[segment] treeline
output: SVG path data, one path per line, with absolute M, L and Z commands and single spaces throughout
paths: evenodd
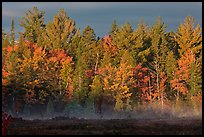
M 15 40 L 14 21 L 12 19 L 11 32 L 5 33 L 2 29 L 2 108 L 6 110 L 11 110 L 15 115 L 19 112 L 23 112 L 28 105 L 30 109 L 36 105 L 43 105 L 48 107 L 52 106 L 54 110 L 62 110 L 66 109 L 66 105 L 74 102 L 83 107 L 88 105 L 94 106 L 97 111 L 101 112 L 101 105 L 106 104 L 111 106 L 116 112 L 123 111 L 130 111 L 138 109 L 139 105 L 149 105 L 156 102 L 161 110 L 165 110 L 169 104 L 181 101 L 190 104 L 195 109 L 202 104 L 202 31 L 200 26 L 194 24 L 194 18 L 189 16 L 181 23 L 176 32 L 166 32 L 166 27 L 160 16 L 152 26 L 146 25 L 142 20 L 134 30 L 129 22 L 119 27 L 115 19 L 108 34 L 102 38 L 97 37 L 92 28 L 88 26 L 80 33 L 80 29 L 75 27 L 75 22 L 72 18 L 68 17 L 66 12 L 62 9 L 54 16 L 53 20 L 46 24 L 44 23 L 45 11 L 40 11 L 35 7 L 25 13 L 27 14 L 19 20 L 19 24 L 24 28 L 24 32 L 19 32 L 19 39 Z

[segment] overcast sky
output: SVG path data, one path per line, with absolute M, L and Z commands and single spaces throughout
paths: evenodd
M 53 20 L 54 15 L 60 10 L 58 9 L 64 8 L 68 16 L 75 20 L 77 27 L 79 27 L 82 32 L 84 28 L 89 25 L 93 28 L 97 36 L 103 37 L 106 33 L 107 35 L 115 18 L 119 26 L 124 24 L 129 21 L 135 30 L 139 20 L 142 18 L 145 23 L 151 25 L 155 22 L 159 15 L 161 17 L 167 27 L 167 32 L 171 30 L 176 31 L 180 23 L 184 21 L 185 17 L 190 15 L 194 17 L 197 22 L 202 26 L 202 2 L 2 2 L 2 27 L 6 32 L 10 31 L 12 17 L 15 21 L 15 32 L 23 31 L 23 28 L 19 26 L 18 21 L 21 17 L 25 16 L 26 11 L 33 8 L 33 6 L 37 6 L 39 10 L 45 11 L 45 21 L 46 23 L 51 20 Z

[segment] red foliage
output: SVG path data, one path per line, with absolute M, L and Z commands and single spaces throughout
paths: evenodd
M 90 78 L 93 79 L 95 75 L 95 73 L 94 68 L 90 69 L 85 70 L 85 76 L 86 78 Z
M 58 47 L 58 49 L 54 49 L 49 51 L 51 57 L 50 60 L 53 61 L 59 61 L 62 65 L 62 62 L 66 59 L 67 55 L 64 50 L 60 50 Z
M 12 116 L 7 114 L 4 112 L 2 112 L 2 135 L 7 135 L 7 129 L 9 125 L 10 123 L 11 125 L 12 120 Z
M 104 36 L 104 43 L 103 41 L 104 48 L 105 50 L 111 52 L 112 56 L 113 56 L 116 50 L 116 46 L 114 46 L 110 37 L 111 36 Z

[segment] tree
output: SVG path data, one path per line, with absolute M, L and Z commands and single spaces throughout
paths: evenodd
M 43 43 L 41 42 L 45 40 L 41 39 L 43 38 L 42 35 L 43 32 L 45 27 L 44 18 L 45 12 L 43 11 L 39 11 L 37 7 L 33 7 L 33 9 L 26 12 L 26 16 L 22 17 L 19 21 L 20 27 L 21 25 L 24 29 L 24 36 L 26 39 L 27 40 L 33 43 L 38 43 L 40 45 Z
M 114 37 L 115 35 L 119 30 L 119 28 L 117 24 L 117 23 L 115 18 L 112 24 L 111 29 L 109 33 L 111 37 Z
M 85 105 L 86 99 L 88 99 L 88 97 L 90 90 L 90 86 L 92 82 L 92 79 L 93 77 L 86 76 L 87 73 L 85 72 L 91 72 L 97 69 L 98 63 L 96 62 L 99 62 L 99 53 L 95 36 L 94 30 L 89 26 L 87 26 L 82 33 L 79 44 L 76 51 L 76 63 L 74 75 L 74 94 L 78 101 L 81 105 Z
M 126 64 L 131 66 L 134 67 L 136 66 L 136 63 L 134 59 L 130 53 L 126 50 L 122 51 L 124 52 L 121 58 L 120 64 L 121 62 L 121 64 L 125 64 L 126 62 Z
M 73 90 L 74 88 L 73 95 L 75 99 L 76 99 L 79 104 L 84 105 L 86 100 L 88 96 L 89 88 L 90 88 L 89 85 L 90 85 L 88 80 L 89 79 L 85 77 L 85 70 L 88 69 L 86 58 L 84 56 L 80 56 L 76 63 L 76 68 L 74 72 L 73 85 Z
M 84 47 L 89 47 L 94 43 L 96 42 L 96 34 L 95 34 L 93 29 L 89 26 L 88 26 L 83 30 L 82 35 L 82 40 Z
M 6 102 L 9 103 L 7 101 L 4 100 L 8 100 L 11 99 L 11 102 L 9 102 L 10 103 L 12 103 L 12 107 L 11 108 L 14 115 L 17 116 L 17 107 L 16 102 L 17 104 L 17 98 L 19 98 L 19 85 L 20 87 L 21 83 L 19 83 L 17 79 L 19 70 L 18 66 L 17 55 L 18 49 L 16 45 L 13 46 L 15 47 L 7 46 L 7 47 L 2 49 L 5 54 L 4 55 L 2 62 L 2 91 L 3 89 L 2 97 L 5 102 Z
M 115 55 L 116 57 L 116 52 L 117 50 L 115 45 L 113 45 L 112 41 L 110 36 L 104 36 L 103 41 L 103 47 L 104 51 L 103 58 L 101 62 L 101 67 L 104 67 L 110 63 L 111 64 L 113 63 L 114 59 Z
M 180 56 L 185 53 L 188 49 L 190 49 L 192 50 L 194 54 L 199 54 L 200 50 L 201 52 L 202 44 L 202 40 L 201 31 L 202 33 L 199 23 L 194 29 L 194 18 L 191 16 L 187 16 L 185 19 L 183 24 L 180 24 L 176 33 L 175 40 L 178 44 L 180 48 L 179 50 Z
M 168 86 L 170 89 L 170 94 L 168 95 L 172 95 L 173 91 L 172 86 L 170 81 L 173 80 L 175 75 L 174 72 L 177 68 L 177 61 L 175 56 L 173 52 L 174 51 L 169 51 L 166 57 L 165 71 L 167 76 L 167 81 L 169 84 L 169 86 Z
M 2 46 L 3 48 L 9 46 L 10 44 L 10 40 L 9 42 L 10 36 L 7 34 L 6 33 L 4 37 L 2 37 Z
M 127 100 L 129 102 L 130 102 L 129 99 L 132 94 L 130 89 L 131 89 L 134 82 L 133 78 L 132 77 L 133 75 L 132 66 L 125 63 L 121 63 L 119 68 L 113 67 L 109 64 L 104 68 L 100 68 L 99 73 L 100 76 L 101 74 L 102 79 L 104 94 L 107 98 L 107 101 L 109 98 L 109 101 L 114 101 L 115 103 L 115 110 L 118 111 L 125 109 L 126 109 Z M 123 105 L 124 103 L 124 107 Z
M 132 36 L 131 39 L 133 42 L 133 44 L 131 48 L 130 47 L 130 52 L 134 58 L 137 63 L 137 64 L 142 63 L 146 63 L 148 60 L 148 58 L 150 54 L 150 39 L 148 35 L 149 35 L 148 32 L 149 34 L 149 29 L 147 25 L 142 21 L 140 21 L 140 23 L 138 25 L 137 29 L 134 31 Z
M 91 89 L 90 96 L 95 108 L 96 113 L 99 113 L 101 115 L 102 110 L 101 109 L 104 95 L 102 81 L 99 75 L 96 75 L 93 80 L 92 84 L 90 85 Z
M 160 75 L 164 72 L 166 61 L 166 57 L 168 49 L 167 49 L 166 45 L 165 28 L 164 23 L 162 21 L 161 17 L 158 17 L 158 19 L 156 23 L 154 25 L 152 29 L 151 37 L 152 41 L 151 49 L 153 56 L 153 63 L 152 67 L 153 67 L 155 71 L 154 71 L 156 75 L 156 91 L 162 95 L 164 95 L 163 92 L 165 91 L 161 90 L 160 83 L 161 82 Z M 163 96 L 161 96 L 161 102 L 163 102 Z
M 99 75 L 96 75 L 93 80 L 92 84 L 90 85 L 91 89 L 91 95 L 94 99 L 95 98 L 101 95 L 103 91 L 102 83 Z
M 14 19 L 12 19 L 11 32 L 11 45 L 14 46 L 15 42 L 15 36 L 14 23 Z
M 195 59 L 195 55 L 194 54 L 194 58 L 191 64 L 190 65 L 190 78 L 188 82 L 190 86 L 190 91 L 189 91 L 192 96 L 194 96 L 198 94 L 202 91 L 202 75 L 201 71 L 199 67 L 202 65 L 198 63 L 200 62 L 199 61 Z
M 128 22 L 122 26 L 117 32 L 118 33 L 115 33 L 114 37 L 111 38 L 112 40 L 113 45 L 115 45 L 117 50 L 116 51 L 113 63 L 115 66 L 119 66 L 120 62 L 120 59 L 123 53 L 124 52 L 119 52 L 122 50 L 126 50 L 130 51 L 131 47 L 132 47 L 133 43 L 131 39 L 133 32 L 133 30 L 131 24 Z
M 71 42 L 72 38 L 77 35 L 78 35 L 78 32 L 75 27 L 75 23 L 73 19 L 69 17 L 67 17 L 67 14 L 64 9 L 60 9 L 59 11 L 54 17 L 53 21 L 50 21 L 46 26 L 45 32 L 43 33 L 44 41 L 44 45 L 49 49 L 54 49 L 58 48 L 62 49 L 67 50 L 67 48 Z
M 62 79 L 62 83 L 63 89 L 64 87 L 67 92 L 68 99 L 71 100 L 71 99 L 73 95 L 73 71 L 74 71 L 73 69 L 73 65 L 72 58 L 68 57 L 66 59 L 62 64 L 61 75 Z
M 191 94 L 195 93 L 195 89 L 194 89 L 197 84 L 194 83 L 194 79 L 196 74 L 197 74 L 197 66 L 193 63 L 195 60 L 195 56 L 191 50 L 187 50 L 185 54 L 181 56 L 181 57 L 178 61 L 178 68 L 174 70 L 174 77 L 172 81 L 171 79 L 171 84 L 173 89 L 177 91 L 176 99 L 178 102 L 179 97 L 179 93 L 181 93 L 183 95 L 187 95 L 191 89 Z M 197 83 L 201 82 L 199 77 L 198 75 L 198 79 L 196 77 L 196 80 L 198 80 L 196 83 Z M 197 89 L 201 88 L 198 85 Z M 192 66 L 193 64 L 194 66 L 194 67 Z M 193 70 L 194 69 L 196 70 Z

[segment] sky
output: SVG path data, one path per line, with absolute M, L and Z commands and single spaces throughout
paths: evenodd
M 2 28 L 6 31 L 4 32 L 9 32 L 11 28 L 11 21 L 14 17 L 15 25 L 15 32 L 23 31 L 23 28 L 18 24 L 18 20 L 25 16 L 25 12 L 32 9 L 35 5 L 41 11 L 45 11 L 45 23 L 53 20 L 54 15 L 56 15 L 59 10 L 63 8 L 67 13 L 67 15 L 73 19 L 76 23 L 78 29 L 79 26 L 81 33 L 85 27 L 89 25 L 90 27 L 94 29 L 96 36 L 102 37 L 109 33 L 112 24 L 115 18 L 119 26 L 123 25 L 128 22 L 131 24 L 133 29 L 135 29 L 141 18 L 146 24 L 150 25 L 154 24 L 159 15 L 161 17 L 166 26 L 166 31 L 176 31 L 179 25 L 184 22 L 184 19 L 188 16 L 193 16 L 195 20 L 195 26 L 199 23 L 202 27 L 202 2 L 2 2 Z

